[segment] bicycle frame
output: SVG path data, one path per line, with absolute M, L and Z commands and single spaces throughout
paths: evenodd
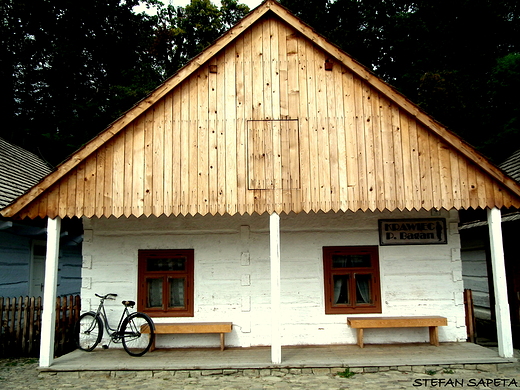
M 110 326 L 104 306 L 104 302 L 105 298 L 100 298 L 100 302 L 97 310 L 95 313 L 96 317 L 99 316 L 102 320 L 104 324 L 104 327 L 107 333 L 113 342 L 117 343 L 121 341 L 122 335 L 121 327 L 124 320 L 126 318 L 131 314 L 127 306 L 124 306 L 124 309 L 116 329 L 114 329 Z

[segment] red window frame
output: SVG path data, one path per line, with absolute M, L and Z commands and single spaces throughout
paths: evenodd
M 323 247 L 324 278 L 325 300 L 325 314 L 331 314 L 382 313 L 381 300 L 379 263 L 378 246 L 346 246 L 344 247 Z M 366 255 L 370 256 L 370 266 L 350 267 L 333 267 L 333 255 Z M 348 285 L 348 295 L 350 298 L 350 303 L 334 303 L 334 291 L 335 287 L 334 276 L 346 276 L 351 281 Z M 370 303 L 358 303 L 356 297 L 356 275 L 370 275 Z
M 145 313 L 153 317 L 194 317 L 194 291 L 193 287 L 194 281 L 194 249 L 183 249 L 181 250 L 138 250 L 138 295 L 137 310 Z M 185 265 L 184 270 L 151 271 L 147 269 L 147 260 L 155 258 L 181 258 L 185 259 Z M 169 298 L 169 279 L 179 279 L 184 278 L 184 307 L 168 307 Z M 147 279 L 162 279 L 162 307 L 147 307 L 148 298 Z

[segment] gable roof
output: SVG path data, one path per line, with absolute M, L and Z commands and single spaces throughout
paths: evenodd
M 507 174 L 513 179 L 520 184 L 520 148 L 508 158 L 501 164 L 498 166 Z
M 359 210 L 503 207 L 520 206 L 520 186 L 461 139 L 427 115 L 402 95 L 338 48 L 319 35 L 275 1 L 267 0 L 183 68 L 77 152 L 24 196 L 0 212 L 5 216 L 31 217 L 165 215 L 244 213 Z
M 32 153 L 22 148 L 11 144 L 0 137 L 0 209 L 5 207 L 36 184 L 43 178 L 51 172 L 51 169 L 47 166 L 45 162 Z

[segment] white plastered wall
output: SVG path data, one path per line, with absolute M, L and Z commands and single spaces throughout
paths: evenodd
M 122 309 L 121 300 L 137 300 L 137 253 L 139 249 L 194 249 L 195 263 L 194 280 L 195 316 L 188 318 L 154 318 L 156 322 L 174 322 L 233 321 L 233 332 L 226 336 L 226 346 L 247 346 L 270 345 L 269 217 L 256 215 L 250 216 L 215 216 L 101 219 L 84 220 L 85 236 L 83 248 L 82 289 L 82 311 L 95 310 L 98 300 L 93 294 L 118 293 L 118 301 L 108 301 L 106 306 L 112 323 L 116 324 Z M 355 332 L 346 325 L 347 315 L 325 315 L 322 246 L 346 246 L 379 245 L 378 219 L 431 218 L 430 212 L 359 213 L 281 214 L 281 328 L 283 345 L 355 344 Z M 456 211 L 440 213 L 448 222 L 448 245 L 379 246 L 381 282 L 382 315 L 442 315 L 448 317 L 448 326 L 439 328 L 440 341 L 462 341 L 466 340 L 459 238 L 457 229 L 458 215 Z M 365 343 L 423 342 L 428 340 L 427 329 L 400 329 L 370 330 L 365 333 Z M 218 346 L 218 338 L 213 335 L 161 335 L 157 340 L 157 347 Z

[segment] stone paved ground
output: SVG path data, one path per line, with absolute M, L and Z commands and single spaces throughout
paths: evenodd
M 500 389 L 508 389 L 520 387 L 520 363 L 495 365 L 483 365 L 476 367 L 452 366 L 452 368 L 430 367 L 406 367 L 384 368 L 374 372 L 374 368 L 350 369 L 355 374 L 347 379 L 337 374 L 346 369 L 308 369 L 248 370 L 241 372 L 230 370 L 218 374 L 211 371 L 185 371 L 173 372 L 165 371 L 153 372 L 149 371 L 139 372 L 101 372 L 39 373 L 36 359 L 0 359 L 0 390 L 21 389 L 125 389 L 132 390 L 155 389 L 207 389 L 211 390 L 234 389 L 262 390 L 267 389 L 319 389 L 343 389 L 386 390 L 422 388 Z

